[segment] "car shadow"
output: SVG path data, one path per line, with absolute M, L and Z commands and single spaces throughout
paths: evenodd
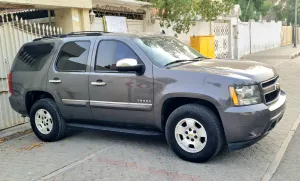
M 84 135 L 88 134 L 90 135 L 89 139 L 93 139 L 94 140 L 99 139 L 104 140 L 108 140 L 112 142 L 119 142 L 117 141 L 125 142 L 128 144 L 132 143 L 136 144 L 137 143 L 145 145 L 146 144 L 150 146 L 151 144 L 154 145 L 160 145 L 163 147 L 168 145 L 165 137 L 164 134 L 160 135 L 141 135 L 125 133 L 107 131 L 103 131 L 91 129 L 73 128 L 69 128 L 66 136 L 69 138 L 76 136 L 77 137 L 81 135 Z
M 117 143 L 120 146 L 124 145 L 124 147 L 130 145 L 134 145 L 138 147 L 143 148 L 147 150 L 156 149 L 161 150 L 157 154 L 165 153 L 164 156 L 171 157 L 176 157 L 169 146 L 164 135 L 164 134 L 158 136 L 140 135 L 124 133 L 106 131 L 102 131 L 90 129 L 74 128 L 69 128 L 67 134 L 66 138 L 76 137 L 82 139 L 86 139 L 87 135 L 89 140 L 92 140 L 98 142 L 104 141 L 108 141 L 113 143 Z M 235 156 L 238 151 L 230 152 L 225 148 L 221 150 L 221 152 L 208 162 L 204 164 L 215 164 L 222 163 L 226 160 L 228 160 L 227 155 L 231 158 Z M 176 158 L 179 159 L 181 158 Z

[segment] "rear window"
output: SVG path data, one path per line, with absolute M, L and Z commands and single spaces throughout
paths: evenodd
M 45 64 L 45 63 L 50 56 L 53 49 L 55 45 L 54 43 L 39 43 L 35 44 L 32 44 L 24 45 L 20 50 L 18 54 L 15 59 L 12 69 L 12 71 L 38 71 L 42 69 Z

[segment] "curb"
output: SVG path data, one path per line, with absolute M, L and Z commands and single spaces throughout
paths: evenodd
M 0 131 L 0 145 L 5 142 L 12 139 L 16 138 L 32 133 L 32 130 L 29 123 L 25 123 L 25 124 L 18 125 L 14 127 L 3 130 Z
M 300 52 L 298 52 L 290 56 L 290 59 L 293 59 L 299 56 L 300 56 Z

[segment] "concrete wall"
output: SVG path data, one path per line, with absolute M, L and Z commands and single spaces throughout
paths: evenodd
M 196 35 L 209 35 L 210 33 L 210 26 L 209 22 L 197 21 L 196 20 L 196 25 L 191 27 L 189 33 L 185 34 L 186 33 L 178 34 L 178 39 L 189 45 L 190 43 L 190 36 Z M 159 19 L 156 19 L 155 22 L 156 23 L 145 25 L 145 31 L 148 32 L 155 32 L 159 33 L 163 30 L 169 35 L 174 35 L 177 33 L 171 29 L 173 28 L 167 28 L 169 29 L 163 28 L 161 28 L 159 24 Z
M 282 26 L 281 35 L 281 45 L 284 46 L 292 44 L 293 40 L 292 39 L 293 27 L 291 26 Z M 299 36 L 299 33 L 298 34 Z
M 77 31 L 89 31 L 90 29 L 89 10 L 87 9 L 71 8 L 67 8 L 69 9 L 61 9 L 55 10 L 56 26 L 62 27 L 64 33 L 67 33 Z
M 279 47 L 282 45 L 282 22 L 273 22 L 275 21 L 267 22 L 257 22 L 251 21 L 249 22 L 239 22 L 237 26 L 238 30 L 238 36 L 237 45 L 238 57 L 236 58 L 240 58 L 244 55 L 257 52 L 268 49 Z
M 250 26 L 248 22 L 242 22 L 237 25 L 238 31 L 238 37 L 237 41 L 238 49 L 238 57 L 236 58 L 241 58 L 243 55 L 251 53 L 250 52 Z
M 282 22 L 273 22 L 275 21 L 267 22 L 256 22 L 250 21 L 250 29 L 251 53 L 252 53 L 272 48 L 279 47 L 281 46 L 281 34 Z
M 176 34 L 171 28 L 165 29 L 167 28 L 161 28 L 159 24 L 159 20 L 158 19 L 152 24 L 153 23 L 148 24 L 144 21 L 140 20 L 135 20 L 127 19 L 128 31 L 130 33 L 139 33 L 143 32 L 156 33 L 161 33 L 163 29 L 168 35 L 172 35 L 172 36 Z M 190 36 L 197 35 L 209 35 L 210 33 L 210 24 L 207 22 L 197 21 L 195 26 L 191 27 L 190 31 L 188 34 L 182 33 L 183 34 L 178 34 L 178 39 L 189 45 L 190 43 Z M 103 22 L 102 18 L 96 18 L 91 26 L 91 30 L 94 31 L 104 31 Z
M 144 31 L 144 22 L 143 20 L 139 20 L 127 19 L 128 31 L 128 32 L 133 33 L 145 32 Z
M 103 18 L 95 18 L 94 22 L 91 24 L 91 31 L 104 31 Z

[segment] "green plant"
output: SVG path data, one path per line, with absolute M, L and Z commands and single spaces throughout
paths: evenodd
M 195 25 L 195 20 L 199 14 L 205 21 L 212 21 L 216 19 L 220 15 L 224 13 L 228 13 L 232 7 L 234 0 L 221 0 L 223 1 L 215 0 L 217 1 L 209 0 L 141 0 L 144 1 L 151 2 L 153 7 L 159 11 L 157 15 L 161 18 L 160 25 L 167 28 L 172 27 L 173 30 L 178 33 L 188 33 L 191 26 Z

